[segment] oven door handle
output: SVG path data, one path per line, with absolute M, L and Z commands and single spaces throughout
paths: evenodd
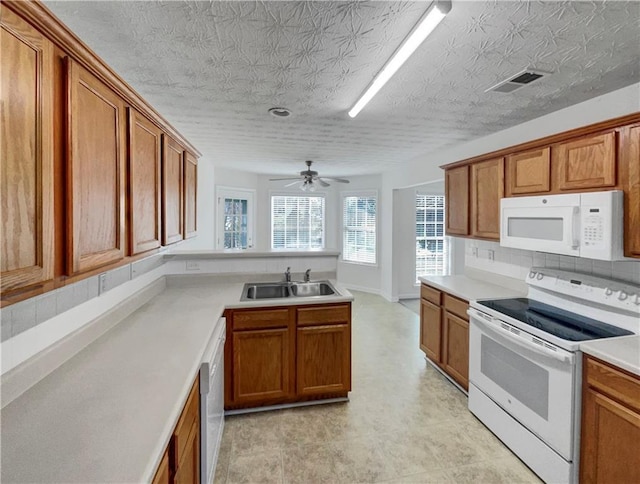
M 497 319 L 480 312 L 470 307 L 468 314 L 473 318 L 473 322 L 478 323 L 491 331 L 504 337 L 517 345 L 544 356 L 549 357 L 564 363 L 572 363 L 574 356 L 563 351 L 555 351 L 526 340 L 502 327 L 500 323 Z

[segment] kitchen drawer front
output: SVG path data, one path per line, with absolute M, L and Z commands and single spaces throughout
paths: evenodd
M 421 284 L 421 298 L 426 300 L 436 305 L 441 306 L 441 292 L 431 287 L 424 284 Z
M 592 358 L 585 355 L 585 380 L 588 385 L 595 388 L 637 411 L 640 411 L 640 379 L 615 368 L 605 363 Z
M 448 294 L 444 294 L 444 306 L 446 311 L 458 316 L 463 319 L 468 321 L 468 317 L 467 313 L 468 307 L 468 302 L 454 297 Z
M 281 327 L 288 326 L 290 319 L 290 310 L 287 308 L 281 308 L 277 309 L 240 310 L 233 310 L 232 325 L 233 330 L 243 330 L 269 328 Z
M 331 324 L 342 323 L 350 323 L 350 304 L 341 304 L 341 305 L 318 307 L 303 307 L 297 308 L 297 322 L 298 326 L 305 326 Z
M 199 378 L 197 378 L 192 388 L 182 413 L 174 430 L 173 449 L 173 458 L 172 462 L 176 465 L 182 460 L 182 457 L 187 450 L 187 446 L 189 442 L 189 437 L 193 426 L 199 424 Z

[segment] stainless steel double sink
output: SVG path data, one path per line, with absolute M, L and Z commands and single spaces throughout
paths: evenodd
M 245 284 L 242 294 L 241 301 L 268 299 L 276 299 L 294 297 L 315 297 L 330 296 L 338 293 L 329 281 L 317 281 L 315 282 L 282 282 L 250 283 Z

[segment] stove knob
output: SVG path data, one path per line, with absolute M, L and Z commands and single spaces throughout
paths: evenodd
M 538 273 L 536 277 L 537 280 L 542 280 L 544 278 L 544 274 L 540 273 Z
M 528 277 L 532 279 L 535 278 L 535 277 L 537 273 L 534 271 L 530 271 Z
M 625 292 L 621 290 L 619 295 L 618 298 L 621 302 L 622 301 L 626 300 L 628 296 Z
M 635 299 L 634 304 L 638 306 L 640 306 L 640 294 L 637 294 L 635 297 Z
M 611 288 L 607 287 L 606 289 L 605 287 L 605 295 L 608 296 L 609 296 L 613 294 L 613 290 Z

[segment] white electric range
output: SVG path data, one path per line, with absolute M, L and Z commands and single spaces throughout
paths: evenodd
M 577 482 L 580 426 L 582 360 L 579 348 L 581 343 L 598 339 L 621 337 L 640 333 L 640 286 L 565 271 L 543 268 L 532 268 L 527 277 L 528 291 L 527 298 L 519 298 L 472 301 L 470 305 L 469 378 L 469 409 L 536 473 L 547 482 Z

